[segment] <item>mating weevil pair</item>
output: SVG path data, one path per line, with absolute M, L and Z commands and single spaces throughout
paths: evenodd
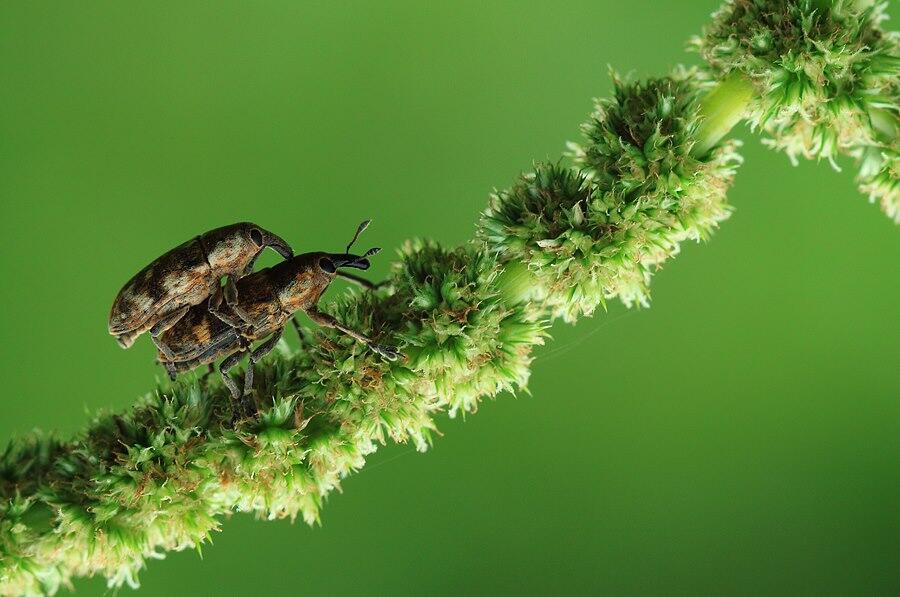
M 129 348 L 140 335 L 148 331 L 155 342 L 159 335 L 182 318 L 190 307 L 206 300 L 219 288 L 221 277 L 227 277 L 228 296 L 233 303 L 235 279 L 250 273 L 257 258 L 265 247 L 271 247 L 287 259 L 293 257 L 293 251 L 283 239 L 251 223 L 240 223 L 215 229 L 192 239 L 170 250 L 146 266 L 125 284 L 116 297 L 110 312 L 109 330 L 123 348 Z
M 171 250 L 147 266 L 124 286 L 114 301 L 110 316 L 109 330 L 124 348 L 131 346 L 139 335 L 148 330 L 159 351 L 158 359 L 173 380 L 177 374 L 223 358 L 219 371 L 234 398 L 239 400 L 241 393 L 228 371 L 245 356 L 251 357 L 246 371 L 244 395 L 252 389 L 253 365 L 274 348 L 283 333 L 284 327 L 297 311 L 303 311 L 319 326 L 334 328 L 364 344 L 383 357 L 393 361 L 400 356 L 395 350 L 375 343 L 367 336 L 342 324 L 333 317 L 318 310 L 318 300 L 333 280 L 339 276 L 371 289 L 373 284 L 340 268 L 369 269 L 368 257 L 381 250 L 374 247 L 360 256 L 348 253 L 360 234 L 370 224 L 368 220 L 360 224 L 344 254 L 313 252 L 294 256 L 292 250 L 281 238 L 251 223 L 241 223 L 208 232 Z M 275 266 L 251 273 L 258 254 L 268 245 L 286 258 Z M 251 343 L 266 339 L 255 350 Z M 224 288 L 219 279 L 226 276 Z

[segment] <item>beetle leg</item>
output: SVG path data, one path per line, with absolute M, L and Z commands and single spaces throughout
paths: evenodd
M 267 340 L 255 349 L 251 351 L 249 361 L 246 368 L 244 385 L 243 398 L 246 406 L 255 407 L 251 398 L 253 390 L 254 368 L 255 364 L 275 348 L 283 333 L 282 327 L 271 334 Z
M 238 293 L 237 289 L 235 276 L 229 274 L 226 278 L 224 289 L 224 297 L 227 304 L 232 308 L 237 302 L 237 297 Z
M 312 321 L 323 327 L 336 329 L 364 344 L 370 344 L 371 340 L 366 336 L 354 330 L 343 325 L 332 316 L 321 312 L 315 307 L 311 307 L 305 311 Z
M 367 290 L 376 290 L 387 284 L 386 280 L 378 283 L 374 283 L 360 276 L 339 270 L 336 273 L 337 276 L 347 280 Z
M 183 318 L 190 308 L 190 305 L 185 305 L 159 320 L 149 331 L 152 340 L 161 353 L 168 359 L 173 360 L 175 357 L 173 351 L 158 337 L 164 332 L 176 324 L 179 320 Z
M 256 261 L 261 254 L 263 249 L 261 247 L 260 250 L 255 253 L 238 277 L 243 277 L 252 273 L 254 269 Z
M 229 374 L 229 370 L 239 363 L 239 362 L 244 355 L 244 350 L 233 354 L 223 360 L 219 367 L 220 374 L 223 380 L 223 381 L 230 391 L 234 400 L 239 401 L 241 397 L 241 393 L 236 384 Z
M 210 313 L 226 324 L 234 328 L 239 330 L 245 326 L 243 322 L 222 311 L 221 308 L 223 300 L 223 294 L 219 289 L 216 292 L 212 294 L 208 300 L 207 307 Z
M 254 374 L 254 363 L 252 360 L 252 353 L 250 360 L 249 358 L 245 371 L 244 386 L 242 398 L 242 405 L 245 411 L 252 413 L 255 409 L 255 405 L 252 398 Z
M 226 303 L 233 312 L 243 321 L 245 326 L 256 326 L 261 321 L 254 321 L 250 315 L 238 304 L 238 292 L 234 275 L 227 275 L 224 290 L 224 298 Z
M 312 321 L 323 327 L 335 329 L 365 344 L 372 350 L 383 357 L 393 361 L 398 359 L 400 355 L 397 351 L 391 348 L 381 345 L 375 343 L 369 338 L 363 334 L 343 325 L 333 317 L 325 313 L 318 311 L 314 306 L 305 311 Z
M 257 411 L 250 397 L 252 390 L 254 373 L 253 368 L 252 354 L 245 371 L 244 388 L 242 393 L 228 372 L 233 367 L 249 352 L 246 344 L 243 349 L 225 359 L 220 366 L 220 372 L 225 383 L 231 392 L 233 399 L 239 402 L 244 413 L 250 415 Z
M 214 363 L 208 363 L 208 369 L 204 374 L 200 376 L 200 381 L 202 382 L 206 382 L 206 381 L 210 375 L 214 372 L 215 368 L 213 364 Z
M 166 370 L 170 380 L 174 382 L 176 379 L 177 373 L 177 369 L 174 363 L 168 362 L 164 362 L 163 365 Z
M 302 350 L 309 342 L 303 329 L 300 325 L 296 318 L 297 317 L 292 317 L 291 322 L 298 336 L 300 347 Z
M 209 355 L 201 355 L 200 357 L 187 361 L 156 361 L 165 368 L 171 381 L 175 381 L 177 374 L 189 371 L 199 366 Z M 214 371 L 214 367 L 212 363 L 208 363 L 208 371 L 199 378 L 201 382 L 205 381 L 210 374 Z
M 156 346 L 160 353 L 164 355 L 167 359 L 171 359 L 175 358 L 174 352 L 159 338 L 151 335 L 151 339 Z
M 274 349 L 283 334 L 283 328 L 280 328 L 271 334 L 268 339 L 254 350 L 252 351 L 250 359 L 252 364 L 259 361 L 270 352 Z
M 154 324 L 154 326 L 149 329 L 151 336 L 158 336 L 168 329 L 175 325 L 179 320 L 183 318 L 190 308 L 190 305 L 185 305 L 165 316 Z
M 393 348 L 386 346 L 374 343 L 367 344 L 371 350 L 382 357 L 390 361 L 394 361 L 400 358 L 401 354 Z

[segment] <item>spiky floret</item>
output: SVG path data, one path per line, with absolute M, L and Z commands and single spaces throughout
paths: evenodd
M 525 174 L 509 189 L 495 192 L 479 223 L 478 233 L 492 251 L 506 261 L 524 264 L 531 273 L 529 290 L 532 298 L 544 302 L 554 315 L 573 322 L 579 314 L 590 314 L 605 296 L 642 282 L 640 276 L 626 267 L 615 267 L 601 258 L 598 252 L 612 243 L 609 226 L 599 226 L 590 216 L 593 188 L 583 172 L 558 164 L 537 164 L 533 172 Z
M 474 244 L 447 250 L 432 241 L 415 240 L 405 244 L 401 251 L 402 259 L 395 267 L 397 295 L 409 298 L 400 338 L 404 340 L 409 361 L 411 390 L 449 407 L 451 416 L 457 413 L 474 411 L 480 396 L 493 396 L 502 391 L 525 386 L 529 375 L 530 347 L 543 343 L 545 324 L 537 308 L 527 305 L 510 306 L 501 299 L 497 280 L 499 271 L 495 257 Z
M 573 148 L 581 171 L 558 165 L 538 165 L 511 188 L 494 193 L 479 225 L 479 234 L 504 262 L 524 264 L 532 274 L 537 297 L 545 301 L 555 315 L 573 322 L 580 314 L 590 315 L 606 298 L 617 297 L 627 304 L 648 304 L 650 274 L 677 251 L 683 239 L 704 239 L 732 211 L 724 199 L 740 161 L 734 141 L 717 145 L 701 159 L 691 155 L 700 122 L 699 97 L 707 87 L 696 71 L 679 69 L 670 77 L 630 83 L 615 77 L 615 97 L 598 101 L 592 117 L 583 127 L 587 143 Z
M 895 146 L 900 104 L 900 36 L 880 27 L 886 17 L 886 3 L 844 0 L 834 2 L 805 0 L 729 0 L 713 17 L 713 22 L 692 43 L 720 79 L 736 72 L 751 80 L 758 92 L 748 114 L 749 122 L 769 133 L 768 145 L 786 152 L 793 162 L 799 157 L 834 160 L 839 153 L 869 156 L 860 176 L 862 189 L 896 211 L 896 191 L 892 197 L 885 185 L 896 188 L 896 170 L 874 158 L 868 147 Z M 872 172 L 881 170 L 878 181 L 872 180 Z
M 876 109 L 896 109 L 900 54 L 897 34 L 881 30 L 881 23 L 886 17 L 883 3 L 859 9 L 855 2 L 840 0 L 827 9 L 810 0 L 728 0 L 713 16 L 713 22 L 692 43 L 716 74 L 723 77 L 737 71 L 749 78 L 757 87 L 758 97 L 749 116 L 753 124 L 766 129 L 773 137 L 772 144 L 793 156 L 832 158 L 841 149 L 877 143 L 878 133 L 869 114 Z
M 632 83 L 614 77 L 615 91 L 614 98 L 598 101 L 592 118 L 582 126 L 587 141 L 576 153 L 576 158 L 592 179 L 595 188 L 589 214 L 599 224 L 613 227 L 618 240 L 614 250 L 608 250 L 615 262 L 636 264 L 644 283 L 617 294 L 624 302 L 646 304 L 649 297 L 647 287 L 651 273 L 667 259 L 677 254 L 682 240 L 704 240 L 733 211 L 725 198 L 742 159 L 737 152 L 740 143 L 732 140 L 716 144 L 702 156 L 694 156 L 693 147 L 701 141 L 698 133 L 703 117 L 699 99 L 714 85 L 694 69 L 678 68 L 668 77 Z
M 893 143 L 884 145 L 864 146 L 854 149 L 852 155 L 857 158 L 860 164 L 860 172 L 859 176 L 860 190 L 868 196 L 871 202 L 877 202 L 885 213 L 900 225 L 900 143 L 896 138 Z
M 134 584 L 146 558 L 159 557 L 165 551 L 200 546 L 218 526 L 221 517 L 235 511 L 253 512 L 264 518 L 302 517 L 309 523 L 317 522 L 322 501 L 385 440 L 413 441 L 421 451 L 429 445 L 436 412 L 473 411 L 480 398 L 525 386 L 532 347 L 543 342 L 544 324 L 533 307 L 504 305 L 498 298 L 496 260 L 474 245 L 452 250 L 419 240 L 405 245 L 388 291 L 349 295 L 329 307 L 344 323 L 370 332 L 381 341 L 401 345 L 409 361 L 387 362 L 345 336 L 326 330 L 317 331 L 304 351 L 292 353 L 283 347 L 257 366 L 256 385 L 260 414 L 233 426 L 234 405 L 219 382 L 186 381 L 160 388 L 125 413 L 98 415 L 83 434 L 68 443 L 36 434 L 11 442 L 0 456 L 0 595 L 51 594 L 75 576 L 105 575 L 112 586 Z

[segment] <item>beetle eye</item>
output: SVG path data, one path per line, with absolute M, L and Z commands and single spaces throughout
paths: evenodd
M 263 245 L 263 235 L 259 229 L 255 228 L 251 229 L 249 234 L 251 239 L 257 246 L 262 247 Z
M 319 261 L 319 267 L 324 271 L 328 273 L 335 273 L 336 269 L 335 265 L 331 259 L 325 258 L 321 258 Z

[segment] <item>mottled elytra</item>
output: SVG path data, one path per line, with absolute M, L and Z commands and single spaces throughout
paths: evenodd
M 116 297 L 111 309 L 109 320 L 109 331 L 124 349 L 130 347 L 138 336 L 148 331 L 159 349 L 164 350 L 156 340 L 160 334 L 183 317 L 191 306 L 201 304 L 220 288 L 220 279 L 227 276 L 224 296 L 228 305 L 237 303 L 235 281 L 251 272 L 256 259 L 265 247 L 270 247 L 287 259 L 294 255 L 290 246 L 278 236 L 252 223 L 242 222 L 209 231 L 174 248 L 150 263 L 125 284 Z
M 182 319 L 163 333 L 158 340 L 165 349 L 160 349 L 158 359 L 173 380 L 177 374 L 223 358 L 220 368 L 221 376 L 236 400 L 242 395 L 228 371 L 245 356 L 249 356 L 243 394 L 247 395 L 252 387 L 253 365 L 274 348 L 283 333 L 284 327 L 296 311 L 304 311 L 317 325 L 336 329 L 362 343 L 378 354 L 390 360 L 396 360 L 400 355 L 393 349 L 377 344 L 367 336 L 342 324 L 333 317 L 316 309 L 318 300 L 336 276 L 342 277 L 370 289 L 376 288 L 371 282 L 341 270 L 347 268 L 366 270 L 371 266 L 367 258 L 381 250 L 374 247 L 360 256 L 348 253 L 353 243 L 370 221 L 361 224 L 344 254 L 314 252 L 302 254 L 244 277 L 237 282 L 237 300 L 235 305 L 222 306 L 223 292 L 218 290 L 210 301 L 210 309 L 204 303 L 192 307 Z M 266 340 L 254 349 L 252 342 Z

